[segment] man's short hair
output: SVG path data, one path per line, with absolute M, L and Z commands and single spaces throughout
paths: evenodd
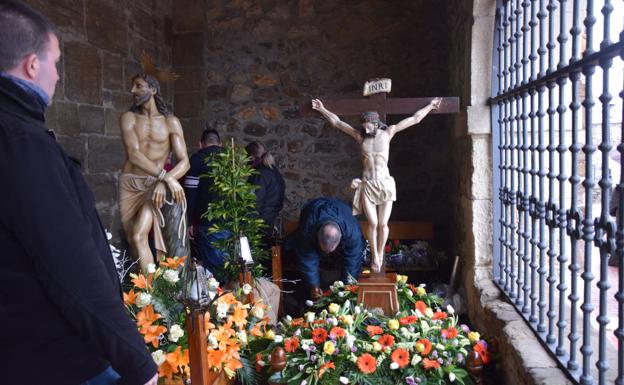
M 44 16 L 27 5 L 20 2 L 8 0 L 0 0 L 0 71 L 6 72 L 16 67 L 24 57 L 34 53 L 44 60 L 50 34 L 55 32 L 52 24 Z
M 321 225 L 318 232 L 318 239 L 319 247 L 323 250 L 335 250 L 339 243 L 340 243 L 342 234 L 339 226 L 334 222 L 328 222 Z
M 200 140 L 201 143 L 204 144 L 217 143 L 221 143 L 221 141 L 220 136 L 217 130 L 210 128 L 206 128 L 202 133 Z

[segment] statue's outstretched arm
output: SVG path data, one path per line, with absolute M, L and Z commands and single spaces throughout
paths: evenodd
M 312 99 L 312 108 L 318 111 L 322 114 L 324 118 L 330 122 L 330 124 L 341 131 L 352 137 L 357 141 L 360 142 L 362 141 L 362 137 L 358 131 L 348 124 L 344 122 L 334 113 L 325 108 L 320 99 Z
M 401 121 L 395 125 L 389 127 L 389 134 L 392 136 L 397 133 L 407 128 L 417 124 L 421 122 L 431 111 L 438 109 L 442 98 L 433 98 L 429 104 L 416 112 L 412 116 Z

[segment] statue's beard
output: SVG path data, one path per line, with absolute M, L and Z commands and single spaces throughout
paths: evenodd
M 138 109 L 138 108 L 142 107 L 145 103 L 147 103 L 152 95 L 149 93 L 145 93 L 144 95 L 140 95 L 139 98 L 135 98 L 135 101 L 133 107 Z
M 372 138 L 376 137 L 376 136 L 378 129 L 379 128 L 375 128 L 372 132 L 366 132 L 364 129 L 363 133 L 365 138 Z

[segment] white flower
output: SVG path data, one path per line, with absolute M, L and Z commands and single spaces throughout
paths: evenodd
M 264 316 L 264 311 L 261 307 L 257 306 L 254 306 L 251 310 L 251 312 L 252 316 L 257 317 L 255 318 L 262 319 Z
M 245 295 L 249 295 L 247 294 L 251 293 L 252 289 L 251 285 L 247 284 L 244 284 L 242 288 L 243 294 Z
M 355 306 L 354 309 L 354 313 L 357 315 L 361 313 L 361 308 L 359 306 Z
M 301 329 L 297 329 L 294 333 L 295 336 L 300 336 L 301 334 Z
M 303 380 L 300 384 L 301 385 L 307 385 L 307 380 Z
M 420 311 L 416 309 L 415 311 L 414 309 L 414 313 L 418 318 L 422 318 L 423 316 L 423 315 Z
M 301 346 L 302 350 L 307 351 L 309 350 L 309 345 L 305 344 L 302 344 Z
M 159 366 L 165 362 L 166 358 L 165 353 L 161 350 L 160 349 L 151 353 L 152 358 L 157 365 L 158 366 Z
M 351 304 L 349 300 L 346 300 L 343 305 L 344 308 L 346 309 L 350 308 Z
M 341 376 L 339 379 L 340 382 L 345 385 L 349 383 L 349 382 L 348 378 Z
M 450 381 L 453 382 L 455 381 L 456 377 L 454 373 L 452 371 L 448 376 Z
M 180 338 L 184 335 L 184 331 L 179 324 L 173 324 L 175 325 L 171 326 L 168 338 L 170 342 L 177 342 L 179 338 Z
M 313 312 L 308 312 L 304 314 L 306 315 L 305 316 L 306 320 L 308 323 L 312 323 L 315 319 L 315 313 Z
M 213 333 L 211 333 L 208 337 L 208 344 L 214 349 L 218 348 L 218 341 L 216 337 L 215 337 Z
M 337 288 L 342 288 L 344 287 L 344 283 L 341 281 L 335 281 L 334 284 Z
M 306 300 L 305 302 L 306 306 L 313 306 L 314 302 L 310 300 Z
M 274 339 L 274 342 L 279 343 L 281 343 L 283 340 L 283 336 L 281 335 L 276 335 Z
M 245 331 L 243 330 L 238 332 L 237 331 L 237 336 L 241 343 L 241 344 L 246 345 L 247 343 L 247 335 Z
M 209 290 L 213 291 L 217 289 L 219 286 L 219 282 L 213 277 L 212 277 L 208 279 L 208 286 Z
M 447 309 L 446 307 L 448 313 L 450 314 L 454 314 L 455 312 L 454 308 L 449 304 L 448 306 L 447 304 Z
M 217 318 L 223 319 L 224 318 L 227 316 L 227 312 L 229 308 L 229 306 L 228 304 L 223 302 L 219 302 L 217 306 Z
M 263 367 L 267 364 L 262 360 L 258 360 L 260 361 L 257 361 L 257 364 L 262 367 Z
M 150 294 L 142 292 L 138 294 L 136 298 L 136 302 L 137 306 L 141 308 L 150 304 L 152 300 L 152 298 Z
M 156 265 L 153 263 L 149 263 L 147 267 L 147 272 L 152 274 L 155 273 L 156 269 Z
M 412 358 L 411 363 L 412 366 L 416 366 L 422 359 L 422 357 L 418 354 L 414 354 Z
M 167 281 L 171 283 L 175 283 L 179 281 L 179 277 L 178 272 L 177 270 L 169 269 L 167 269 L 163 274 L 163 278 Z
M 346 292 L 342 291 L 338 293 L 338 296 L 341 297 L 341 298 L 346 296 L 347 294 Z
M 399 368 L 399 364 L 395 362 L 392 362 L 390 365 L 390 369 L 393 370 L 395 370 Z
M 433 310 L 431 308 L 427 308 L 425 311 L 425 316 L 428 318 L 432 318 L 433 316 Z
M 356 337 L 350 334 L 346 336 L 346 344 L 349 349 L 351 349 L 352 348 L 354 343 L 356 339 Z
M 292 317 L 290 315 L 286 315 L 285 317 L 285 321 L 288 325 L 289 324 L 292 322 Z

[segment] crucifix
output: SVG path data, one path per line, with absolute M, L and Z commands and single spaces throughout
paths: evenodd
M 351 186 L 355 191 L 353 202 L 353 215 L 364 212 L 368 221 L 366 232 L 371 248 L 373 273 L 382 273 L 384 248 L 388 237 L 388 223 L 393 203 L 396 199 L 396 189 L 395 182 L 388 170 L 388 163 L 390 142 L 395 134 L 418 123 L 429 113 L 451 113 L 459 111 L 459 97 L 433 98 L 402 98 L 388 99 L 386 94 L 391 91 L 391 79 L 373 79 L 364 85 L 364 96 L 370 96 L 365 99 L 349 99 L 322 101 L 318 99 L 312 100 L 311 108 L 317 111 L 336 128 L 354 138 L 360 145 L 363 170 L 361 178 L 354 179 Z M 357 130 L 340 119 L 337 114 L 344 115 L 360 115 L 361 127 Z M 384 123 L 387 114 L 406 114 L 413 113 L 413 115 L 395 124 L 388 126 Z M 310 105 L 306 103 L 301 112 L 309 111 Z

